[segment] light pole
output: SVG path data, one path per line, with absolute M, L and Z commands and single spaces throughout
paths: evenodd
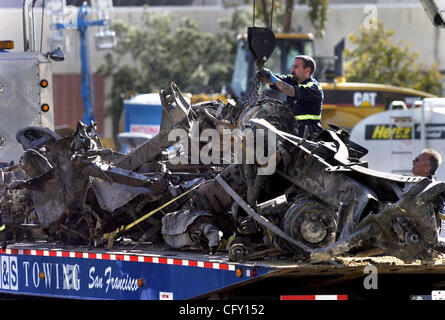
M 52 16 L 52 22 L 51 26 L 54 30 L 53 39 L 56 41 L 64 41 L 63 30 L 68 29 L 77 30 L 79 34 L 80 40 L 81 74 L 81 91 L 84 111 L 83 122 L 88 125 L 93 121 L 95 122 L 92 68 L 91 65 L 91 54 L 89 46 L 88 31 L 90 27 L 99 26 L 99 32 L 95 36 L 96 48 L 100 50 L 115 48 L 116 40 L 114 32 L 110 30 L 111 21 L 107 13 L 112 7 L 112 0 L 92 0 L 92 11 L 96 13 L 98 19 L 90 19 L 90 8 L 85 1 L 79 8 L 77 12 L 77 18 L 75 22 L 65 22 L 65 0 L 51 0 L 49 5 Z

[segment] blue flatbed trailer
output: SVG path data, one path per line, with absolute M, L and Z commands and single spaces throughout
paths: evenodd
M 322 294 L 335 299 L 382 299 L 409 300 L 411 295 L 430 296 L 433 290 L 445 289 L 445 263 L 442 259 L 427 263 L 423 262 L 404 263 L 392 257 L 363 257 L 336 259 L 337 263 L 311 264 L 283 259 L 250 261 L 241 263 L 229 262 L 225 253 L 212 255 L 196 251 L 176 250 L 148 245 L 133 249 L 127 245 L 121 245 L 111 250 L 73 246 L 49 244 L 45 242 L 15 243 L 0 251 L 0 294 L 20 295 L 49 298 L 116 300 L 165 300 L 250 299 L 284 300 L 296 296 L 303 296 L 310 299 Z M 370 275 L 370 270 L 364 268 L 369 265 L 375 266 L 378 278 L 378 288 L 366 288 L 365 283 Z
M 222 256 L 190 253 L 168 250 L 151 251 L 131 250 L 91 250 L 87 248 L 28 243 L 23 243 L 9 246 L 4 250 L 0 250 L 0 281 L 2 293 L 28 295 L 47 297 L 83 299 L 158 300 L 189 299 L 257 278 L 275 269 L 249 263 L 241 264 L 229 262 Z

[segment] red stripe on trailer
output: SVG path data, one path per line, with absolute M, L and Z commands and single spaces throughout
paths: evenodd
M 51 257 L 57 256 L 57 251 L 49 251 L 49 256 L 53 256 Z
M 189 260 L 188 263 L 188 265 L 194 267 L 198 267 L 198 262 L 194 260 Z
M 98 259 L 101 260 L 117 260 L 137 262 L 142 262 L 177 265 L 181 266 L 198 267 L 202 268 L 226 270 L 231 271 L 235 271 L 235 265 L 233 265 L 215 262 L 202 261 L 183 259 L 170 258 L 164 257 L 145 256 L 118 254 L 98 253 L 75 251 L 48 250 L 26 249 L 10 249 L 8 248 L 5 250 L 0 249 L 0 254 L 28 255 L 39 256 L 61 257 L 68 258 Z
M 139 257 L 134 255 L 130 255 L 129 258 L 130 261 L 134 262 L 138 262 L 139 261 Z
M 285 295 L 280 297 L 280 300 L 315 300 L 315 295 Z
M 173 259 L 173 264 L 176 265 L 183 265 L 183 260 L 181 259 Z
M 229 270 L 229 265 L 225 264 L 220 264 L 219 267 L 220 269 L 225 270 Z
M 284 296 L 280 296 L 280 300 L 348 300 L 348 295 L 282 295 Z

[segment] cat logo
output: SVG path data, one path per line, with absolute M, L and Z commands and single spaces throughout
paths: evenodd
M 353 103 L 355 107 L 373 107 L 377 104 L 376 103 L 377 92 L 355 92 L 353 96 Z

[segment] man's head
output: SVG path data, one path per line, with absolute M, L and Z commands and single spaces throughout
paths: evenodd
M 309 56 L 305 55 L 300 55 L 295 57 L 293 63 L 292 68 L 292 72 L 291 70 L 294 80 L 295 80 L 300 83 L 310 77 L 314 72 L 316 68 L 316 64 L 314 60 L 314 59 Z
M 432 176 L 435 174 L 438 167 L 441 163 L 442 159 L 440 153 L 433 149 L 424 149 L 421 154 L 414 159 L 412 165 L 413 163 L 412 173 L 417 176 L 421 176 L 426 177 Z

